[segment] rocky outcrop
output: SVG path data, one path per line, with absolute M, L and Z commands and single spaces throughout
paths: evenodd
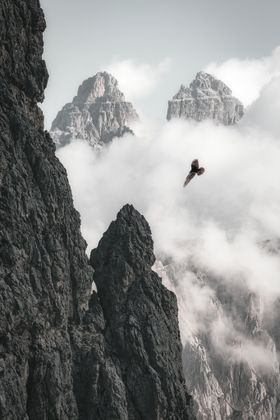
M 221 81 L 216 79 L 211 75 L 204 72 L 199 72 L 188 88 L 182 84 L 178 92 L 168 103 L 167 120 L 174 118 L 181 118 L 189 120 L 200 121 L 208 119 L 212 120 L 219 124 L 232 125 L 238 122 L 242 117 L 244 113 L 244 109 L 242 104 L 239 100 L 232 96 L 231 90 Z
M 85 252 L 86 245 L 80 234 L 80 218 L 73 206 L 71 193 L 65 170 L 55 156 L 55 148 L 50 136 L 43 130 L 43 116 L 36 103 L 42 99 L 48 76 L 45 64 L 42 58 L 45 20 L 37 0 L 3 0 L 0 4 L 0 150 L 0 367 L 0 419 L 42 419 L 77 418 L 78 414 L 73 389 L 71 351 L 68 323 L 79 322 L 88 303 L 92 278 L 92 270 L 88 263 Z
M 132 206 L 126 205 L 120 212 L 99 243 L 98 248 L 91 253 L 90 262 L 95 270 L 94 277 L 106 327 L 105 337 L 107 349 L 106 354 L 113 354 L 111 361 L 101 365 L 103 372 L 93 373 L 86 395 L 96 383 L 102 383 L 104 374 L 107 379 L 105 383 L 110 383 L 110 393 L 107 389 L 107 396 L 117 394 L 118 400 L 113 401 L 109 412 L 107 406 L 103 407 L 104 418 L 137 419 L 156 419 L 160 418 L 177 419 L 189 419 L 189 397 L 186 391 L 182 368 L 180 336 L 178 326 L 176 296 L 162 285 L 161 280 L 151 268 L 155 260 L 150 229 L 145 219 Z M 85 418 L 96 409 L 93 405 L 87 404 Z M 91 366 L 94 358 L 86 362 Z M 80 397 L 84 399 L 83 391 Z
M 138 116 L 131 103 L 126 101 L 123 93 L 119 90 L 117 80 L 111 75 L 105 72 L 99 72 L 95 76 L 85 80 L 79 88 L 76 96 L 71 103 L 66 104 L 58 114 L 52 124 L 51 131 L 51 135 L 58 148 L 69 143 L 74 139 L 86 140 L 94 148 L 99 149 L 110 142 L 115 137 L 120 137 L 127 133 L 133 133 L 129 125 L 138 120 Z
M 42 56 L 43 46 L 42 33 L 46 25 L 38 0 L 3 0 L 0 4 L 0 248 L 0 418 L 6 420 L 111 419 L 157 419 L 161 417 L 176 419 L 187 419 L 188 398 L 182 373 L 180 340 L 177 323 L 177 309 L 174 295 L 166 291 L 150 267 L 153 259 L 151 235 L 147 224 L 141 216 L 130 207 L 125 207 L 102 240 L 91 259 L 99 292 L 91 294 L 93 271 L 85 254 L 86 244 L 80 233 L 80 217 L 74 208 L 66 172 L 55 155 L 55 146 L 51 138 L 43 128 L 43 116 L 36 103 L 42 99 L 48 76 Z
M 89 309 L 80 325 L 71 330 L 74 364 L 74 384 L 80 418 L 85 419 L 120 420 L 157 419 L 161 418 L 176 419 L 193 419 L 191 400 L 186 390 L 181 357 L 182 350 L 178 326 L 176 296 L 162 285 L 161 280 L 151 268 L 154 261 L 153 246 L 150 229 L 145 219 L 132 206 L 126 205 L 118 214 L 116 221 L 112 222 L 96 249 L 91 252 L 90 263 L 95 268 L 94 277 L 98 292 L 93 294 L 90 301 Z

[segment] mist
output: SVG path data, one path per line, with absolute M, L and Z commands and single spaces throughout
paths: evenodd
M 124 94 L 127 100 L 131 101 L 144 96 L 149 96 L 163 80 L 166 73 L 170 72 L 172 64 L 170 58 L 166 57 L 156 65 L 152 65 L 147 63 L 135 63 L 132 59 L 122 60 L 116 60 L 111 63 L 100 68 L 101 72 L 104 68 L 108 72 L 114 75 L 117 80 L 121 90 Z
M 240 99 L 246 107 L 250 105 L 258 99 L 265 85 L 269 84 L 273 78 L 280 76 L 280 48 L 278 45 L 270 55 L 254 59 L 252 58 L 243 59 L 235 58 L 231 58 L 222 63 L 213 62 L 206 66 L 205 71 L 215 75 L 226 83 L 232 90 L 234 95 Z
M 280 256 L 271 253 L 263 244 L 280 236 L 280 197 L 279 190 L 280 168 L 280 141 L 277 122 L 279 114 L 270 107 L 269 122 L 267 118 L 267 103 L 277 103 L 280 79 L 275 77 L 268 81 L 264 80 L 262 88 L 257 84 L 258 94 L 250 106 L 243 122 L 238 126 L 230 127 L 218 126 L 209 121 L 198 123 L 176 120 L 159 124 L 143 123 L 135 128 L 135 136 L 129 135 L 116 139 L 99 154 L 86 143 L 76 138 L 71 144 L 58 150 L 57 155 L 67 169 L 76 208 L 81 212 L 82 232 L 88 244 L 88 252 L 97 245 L 103 233 L 124 204 L 130 203 L 145 216 L 151 227 L 157 259 L 156 270 L 162 275 L 164 284 L 175 292 L 178 298 L 181 335 L 183 343 L 193 335 L 208 330 L 216 349 L 236 360 L 242 359 L 255 364 L 255 369 L 261 365 L 269 368 L 275 361 L 275 349 L 269 347 L 269 343 L 257 343 L 245 337 L 234 315 L 226 312 L 216 302 L 216 284 L 221 283 L 234 294 L 246 289 L 246 294 L 261 296 L 266 312 L 280 295 Z M 206 170 L 203 176 L 196 177 L 183 189 L 183 184 L 191 163 L 196 157 Z M 230 324 L 230 335 L 235 334 L 242 346 L 242 352 L 227 344 Z M 177 267 L 173 275 L 164 268 L 167 260 Z M 215 282 L 208 281 L 205 272 L 211 278 L 216 278 Z

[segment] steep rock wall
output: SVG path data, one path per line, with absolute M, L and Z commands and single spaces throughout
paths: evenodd
M 45 21 L 38 0 L 3 0 L 0 4 L 0 418 L 5 420 L 102 419 L 142 419 L 147 418 L 156 419 L 165 412 L 172 419 L 188 419 L 189 401 L 181 371 L 181 346 L 179 338 L 175 297 L 161 286 L 159 279 L 151 271 L 150 264 L 153 260 L 151 235 L 146 223 L 136 211 L 126 207 L 121 214 L 120 232 L 133 229 L 129 254 L 123 254 L 122 265 L 127 270 L 121 271 L 111 262 L 109 290 L 113 290 L 117 282 L 114 313 L 110 319 L 102 286 L 104 255 L 117 255 L 122 248 L 115 237 L 96 251 L 92 263 L 96 268 L 96 280 L 101 296 L 90 292 L 94 274 L 85 253 L 86 245 L 80 233 L 80 218 L 73 206 L 72 197 L 65 169 L 55 156 L 55 146 L 48 133 L 44 131 L 43 116 L 36 103 L 42 99 L 48 76 L 42 56 Z M 113 326 L 118 322 L 125 333 L 127 343 L 121 343 Z M 124 306 L 122 285 L 129 279 L 131 275 L 131 293 L 127 293 Z M 124 321 L 116 321 L 116 314 L 121 314 L 124 309 Z M 134 283 L 134 277 L 140 273 L 146 277 Z M 170 316 L 170 326 L 167 317 L 161 319 L 165 312 Z M 147 385 L 147 389 L 137 388 L 143 384 Z M 135 255 L 132 265 L 130 255 Z M 154 326 L 154 337 L 150 330 Z M 147 254 L 150 259 L 141 258 Z M 137 230 L 142 225 L 143 231 Z

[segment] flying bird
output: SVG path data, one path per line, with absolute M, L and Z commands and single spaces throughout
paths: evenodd
M 193 160 L 191 165 L 191 169 L 188 175 L 187 176 L 183 186 L 185 187 L 192 179 L 196 174 L 200 176 L 201 175 L 205 172 L 205 169 L 203 167 L 199 167 L 199 163 L 198 159 L 194 159 L 196 160 Z

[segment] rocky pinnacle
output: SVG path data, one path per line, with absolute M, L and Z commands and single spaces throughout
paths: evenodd
M 85 80 L 79 88 L 77 95 L 71 103 L 66 104 L 58 114 L 52 124 L 51 131 L 51 135 L 57 147 L 64 146 L 74 139 L 85 140 L 93 147 L 99 149 L 110 142 L 115 137 L 120 137 L 127 133 L 133 133 L 129 125 L 138 120 L 138 116 L 131 103 L 126 101 L 124 95 L 119 89 L 117 80 L 113 76 L 106 72 L 99 72 L 95 76 Z
M 94 277 L 107 325 L 107 332 L 108 342 L 113 349 L 115 357 L 119 360 L 120 374 L 126 390 L 125 400 L 129 414 L 128 418 L 155 419 L 189 419 L 189 397 L 186 391 L 181 362 L 181 346 L 177 314 L 177 304 L 175 295 L 163 286 L 160 278 L 152 269 L 155 259 L 153 252 L 153 243 L 149 226 L 144 218 L 131 205 L 126 205 L 118 214 L 116 221 L 112 222 L 109 228 L 99 243 L 98 248 L 91 253 L 90 262 L 95 270 Z
M 215 123 L 226 125 L 232 125 L 238 122 L 242 117 L 244 113 L 244 108 L 242 104 L 237 98 L 233 97 L 230 89 L 221 81 L 211 75 L 204 72 L 198 72 L 196 77 L 192 82 L 189 87 L 181 86 L 178 92 L 168 103 L 167 120 L 174 118 L 180 118 L 197 121 L 202 121 L 207 119 L 214 120 Z

